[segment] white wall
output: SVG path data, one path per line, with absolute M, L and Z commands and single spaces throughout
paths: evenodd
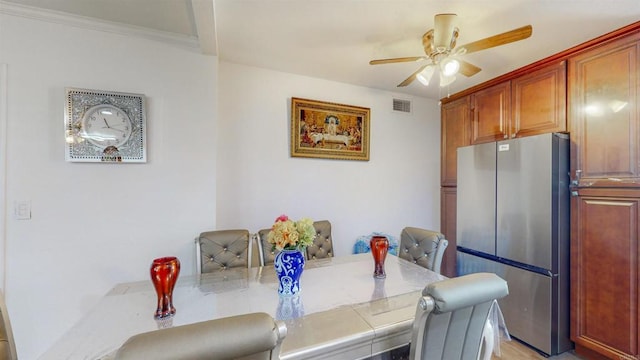
M 85 313 L 113 286 L 119 282 L 148 279 L 148 269 L 153 258 L 165 255 L 176 255 L 181 259 L 185 273 L 190 273 L 193 266 L 193 238 L 201 231 L 215 227 L 216 207 L 216 90 L 217 59 L 157 42 L 0 14 L 0 63 L 7 63 L 8 77 L 6 207 L 6 296 L 20 359 L 35 359 Z M 69 163 L 64 160 L 64 122 L 65 86 L 138 93 L 147 95 L 148 164 L 105 164 Z M 32 205 L 32 220 L 15 220 L 11 215 L 16 200 L 30 200 Z
M 357 237 L 377 230 L 397 235 L 405 225 L 439 228 L 439 166 L 440 135 L 439 108 L 434 101 L 311 78 L 226 63 L 218 64 L 216 58 L 151 41 L 0 14 L 0 64 L 7 64 L 6 200 L 3 205 L 7 214 L 4 238 L 6 245 L 6 296 L 20 359 L 36 359 L 118 282 L 148 279 L 148 267 L 152 258 L 172 254 L 180 257 L 185 275 L 193 271 L 193 237 L 200 232 L 216 228 L 242 227 L 254 231 L 270 226 L 274 218 L 284 212 L 295 218 L 304 216 L 332 220 L 337 256 L 347 255 Z M 64 162 L 64 87 L 77 87 L 138 93 L 147 95 L 148 143 L 148 164 L 97 164 Z M 367 162 L 298 158 L 289 157 L 290 100 L 292 96 L 371 107 L 371 160 Z M 14 201 L 31 200 L 32 220 L 16 220 L 11 216 Z M 395 114 L 390 108 L 393 96 L 412 100 L 413 114 Z
M 440 120 L 438 102 L 424 98 L 418 98 L 307 77 L 220 62 L 219 67 L 219 137 L 217 177 L 218 184 L 217 195 L 218 201 L 217 224 L 219 228 L 246 228 L 253 232 L 269 227 L 277 216 L 284 213 L 295 219 L 306 216 L 316 220 L 327 219 L 332 222 L 336 256 L 349 254 L 358 236 L 380 231 L 398 236 L 405 225 L 439 229 L 440 139 Z M 291 97 L 306 98 L 371 108 L 370 161 L 349 161 L 290 157 L 290 145 Z M 392 111 L 393 97 L 412 100 L 413 113 L 409 115 Z

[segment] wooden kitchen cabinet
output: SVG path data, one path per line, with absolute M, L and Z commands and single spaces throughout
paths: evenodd
M 529 136 L 552 132 L 567 132 L 566 109 L 566 61 L 559 61 L 551 65 L 544 67 L 519 77 L 514 78 L 511 82 L 512 117 L 509 129 L 509 138 Z
M 623 188 L 611 189 L 585 188 L 576 190 L 578 196 L 572 196 L 571 251 L 571 338 L 575 343 L 577 353 L 591 359 L 638 359 L 640 355 L 638 347 L 640 310 L 638 306 L 638 290 L 640 286 L 638 275 L 640 264 L 638 257 L 638 250 L 640 210 L 640 189 Z
M 441 267 L 441 273 L 448 277 L 453 277 L 457 276 L 456 261 L 457 244 L 456 237 L 457 195 L 457 187 L 441 187 L 441 231 L 450 244 L 445 251 Z
M 464 97 L 442 105 L 441 112 L 441 223 L 440 230 L 449 242 L 448 247 L 445 251 L 441 268 L 441 274 L 450 277 L 456 276 L 456 194 L 457 174 L 457 147 L 470 145 L 470 108 L 469 97 Z
M 509 131 L 511 99 L 510 80 L 478 91 L 470 95 L 471 99 L 471 110 L 472 114 L 471 127 L 471 143 L 475 144 L 491 142 L 501 140 L 508 138 Z
M 639 65 L 640 34 L 636 33 L 574 56 L 568 61 L 569 114 L 572 145 L 572 175 L 580 186 L 620 186 L 639 185 L 640 174 L 639 163 L 640 159 L 639 132 L 640 78 Z
M 572 202 L 571 245 L 571 339 L 575 342 L 576 352 L 590 359 L 640 359 L 640 317 L 638 272 L 640 267 L 638 256 L 640 192 L 640 148 L 639 144 L 640 100 L 640 34 L 636 32 L 576 54 L 568 59 L 568 94 L 571 147 Z
M 442 105 L 441 112 L 441 186 L 456 186 L 457 180 L 457 147 L 466 146 L 470 144 L 470 138 L 469 134 L 470 126 L 470 116 L 469 97 L 462 98 Z
M 519 137 L 529 136 L 552 132 L 563 132 L 567 131 L 566 110 L 566 61 L 560 61 L 479 91 L 471 95 L 473 116 L 472 125 L 472 144 L 490 142 Z

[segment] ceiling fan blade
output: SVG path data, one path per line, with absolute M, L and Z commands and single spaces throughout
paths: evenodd
M 465 76 L 469 77 L 474 75 L 481 71 L 481 68 L 478 67 L 468 62 L 461 60 L 456 60 L 460 63 L 460 67 L 459 72 L 460 73 Z
M 502 45 L 521 40 L 525 39 L 531 36 L 532 32 L 532 25 L 527 25 L 516 29 L 492 36 L 483 39 L 461 46 L 466 49 L 466 53 L 470 53 Z
M 442 51 L 449 50 L 451 46 L 452 38 L 455 29 L 456 29 L 455 25 L 457 14 L 437 14 L 434 18 L 434 27 L 433 40 L 434 46 L 437 50 Z
M 421 67 L 407 78 L 404 81 L 397 85 L 397 87 L 403 87 L 407 86 L 412 83 L 415 79 L 417 74 L 424 70 L 427 66 L 431 65 L 432 64 L 428 64 Z
M 371 65 L 386 64 L 390 63 L 409 62 L 423 60 L 427 58 L 424 56 L 419 56 L 417 57 L 408 57 L 396 58 L 384 59 L 372 60 L 368 63 Z

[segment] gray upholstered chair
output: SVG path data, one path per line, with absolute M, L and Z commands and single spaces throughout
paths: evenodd
M 250 236 L 250 248 L 248 253 L 250 260 L 249 267 L 257 267 L 262 266 L 261 254 L 259 241 L 260 241 L 258 233 L 251 233 Z
M 260 263 L 262 267 L 269 264 L 273 264 L 275 260 L 276 251 L 273 247 L 271 243 L 269 243 L 267 237 L 271 229 L 270 228 L 264 229 L 258 231 L 257 235 L 259 254 L 260 252 Z
M 311 245 L 306 248 L 306 256 L 308 260 L 318 259 L 332 257 L 334 256 L 333 252 L 333 248 L 331 232 L 331 223 L 325 219 L 320 221 L 315 221 L 313 225 L 316 231 L 316 237 Z
M 11 325 L 3 294 L 0 291 L 0 360 L 13 360 L 17 359 L 17 352 L 15 344 Z
M 474 273 L 429 284 L 424 289 L 418 303 L 412 333 L 412 339 L 410 347 L 410 358 L 415 360 L 426 359 L 477 360 L 480 354 L 484 328 L 488 322 L 488 316 L 494 301 L 508 295 L 508 286 L 505 280 L 492 273 Z
M 400 245 L 398 253 L 400 258 L 410 261 L 440 274 L 442 260 L 444 252 L 448 245 L 448 241 L 445 239 L 443 234 L 438 232 L 414 227 L 405 227 L 401 233 Z
M 269 315 L 265 313 L 251 313 L 163 329 L 140 334 L 131 337 L 119 348 L 115 356 L 116 360 L 142 359 L 167 360 L 204 360 L 215 359 L 219 360 L 234 359 L 279 359 L 280 346 L 287 333 L 286 325 L 280 321 L 276 321 Z
M 250 242 L 251 236 L 248 230 L 240 229 L 235 230 L 220 230 L 204 232 L 199 235 L 196 239 L 196 265 L 198 273 L 204 273 L 236 267 L 251 267 L 252 247 Z

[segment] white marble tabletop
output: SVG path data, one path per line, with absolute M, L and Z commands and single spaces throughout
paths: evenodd
M 156 295 L 150 280 L 117 285 L 101 299 L 98 305 L 65 334 L 41 359 L 107 359 L 132 335 L 170 326 L 175 326 L 251 312 L 265 312 L 287 324 L 288 332 L 281 349 L 281 359 L 331 358 L 338 354 L 352 359 L 363 358 L 408 343 L 416 305 L 421 291 L 426 284 L 443 279 L 445 277 L 391 255 L 385 261 L 386 279 L 373 279 L 373 260 L 370 253 L 318 260 L 307 261 L 300 281 L 302 292 L 297 298 L 282 298 L 278 296 L 276 275 L 272 266 L 244 269 L 231 269 L 215 273 L 179 277 L 173 296 L 176 313 L 170 320 L 156 321 L 153 317 L 156 304 Z

